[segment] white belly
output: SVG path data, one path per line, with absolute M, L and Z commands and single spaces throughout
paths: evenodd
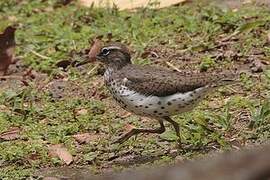
M 122 85 L 120 89 L 118 86 L 108 86 L 109 90 L 115 93 L 112 93 L 114 98 L 119 102 L 121 106 L 127 110 L 139 115 L 154 117 L 160 117 L 173 115 L 184 112 L 189 111 L 202 99 L 209 89 L 208 87 L 199 88 L 191 92 L 183 93 L 177 93 L 172 95 L 160 97 L 156 96 L 147 96 L 138 93 L 132 90 L 130 90 L 125 86 Z

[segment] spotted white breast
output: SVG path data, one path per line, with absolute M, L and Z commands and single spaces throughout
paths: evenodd
M 131 90 L 122 83 L 113 80 L 106 84 L 108 88 L 111 93 L 116 101 L 125 109 L 139 115 L 154 117 L 161 117 L 173 115 L 191 110 L 204 96 L 208 92 L 209 88 L 205 87 L 198 88 L 193 91 L 188 92 L 184 93 L 177 93 L 167 96 L 162 96 L 162 97 L 150 95 L 151 96 L 147 96 Z

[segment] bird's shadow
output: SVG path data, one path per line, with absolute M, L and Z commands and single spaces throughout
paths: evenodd
M 108 160 L 110 165 L 117 165 L 125 167 L 129 167 L 135 165 L 145 164 L 148 163 L 152 163 L 155 161 L 161 160 L 164 156 L 170 157 L 170 158 L 174 159 L 178 156 L 183 156 L 187 153 L 196 153 L 194 152 L 206 153 L 214 149 L 209 145 L 194 145 L 186 144 L 182 143 L 180 147 L 176 141 L 176 147 L 174 148 L 166 149 L 165 151 L 159 152 L 149 152 L 145 154 L 142 154 L 142 152 L 139 153 L 132 150 L 132 147 L 128 152 L 127 150 L 124 154 L 118 153 L 116 153 L 115 156 L 111 157 Z M 126 148 L 125 143 L 123 144 L 119 144 L 119 149 Z M 129 144 L 130 147 L 133 144 Z

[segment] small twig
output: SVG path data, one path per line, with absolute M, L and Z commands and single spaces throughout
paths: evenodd
M 96 65 L 86 74 L 89 75 L 96 69 L 98 68 L 96 67 L 100 66 L 98 64 Z
M 28 49 L 30 52 L 39 57 L 43 59 L 47 59 L 45 60 L 50 59 L 52 58 L 42 55 L 39 53 L 31 49 Z
M 230 40 L 232 38 L 242 32 L 238 31 L 237 29 L 236 31 L 229 35 L 230 36 L 224 37 L 224 38 L 220 40 L 222 42 Z
M 167 65 L 173 69 L 179 72 L 183 72 L 182 71 L 171 63 L 170 62 L 166 62 Z
M 74 40 L 72 40 L 73 49 L 76 50 L 76 44 Z

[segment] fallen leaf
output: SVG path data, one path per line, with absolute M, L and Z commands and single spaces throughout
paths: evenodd
M 76 114 L 79 115 L 85 115 L 89 112 L 88 111 L 87 109 L 81 109 L 77 111 Z
M 73 137 L 77 142 L 81 144 L 85 143 L 96 142 L 99 138 L 100 136 L 98 134 L 82 133 L 83 134 L 79 134 L 73 135 Z
M 96 58 L 96 56 L 99 52 L 102 46 L 102 41 L 100 39 L 96 38 L 93 43 L 92 42 L 91 48 L 88 55 L 89 56 L 89 60 L 91 61 L 94 61 Z
M 21 131 L 21 129 L 17 127 L 13 127 L 11 128 L 7 131 L 0 134 L 0 139 L 8 141 L 10 140 L 14 140 L 19 138 L 19 134 Z
M 68 165 L 73 161 L 73 157 L 64 146 L 60 144 L 55 144 L 57 145 L 50 145 L 48 149 L 49 149 L 49 155 L 53 157 L 57 157 L 61 159 L 61 160 L 65 162 L 66 165 Z
M 135 126 L 130 124 L 126 124 L 124 127 L 124 131 L 127 132 L 131 131 L 133 129 L 137 127 Z
M 14 56 L 15 52 L 15 33 L 16 29 L 14 27 L 10 26 L 8 26 L 0 36 L 0 76 L 5 75 L 8 69 L 9 65 L 13 63 Z
M 96 56 L 97 56 L 99 52 L 102 47 L 103 43 L 101 40 L 102 37 L 97 37 L 97 39 L 96 37 L 91 45 L 91 47 L 88 54 L 88 59 L 85 60 L 81 62 L 75 64 L 76 67 L 78 67 L 88 63 L 96 60 Z

